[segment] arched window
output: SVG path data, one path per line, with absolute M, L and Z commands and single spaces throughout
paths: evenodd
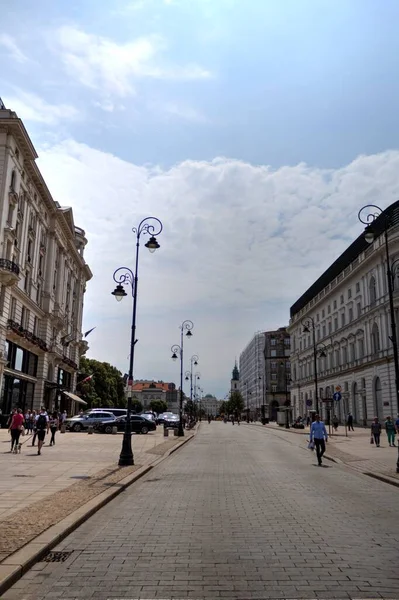
M 375 416 L 382 418 L 383 416 L 382 389 L 381 386 L 381 381 L 379 377 L 376 377 L 374 381 L 374 400 Z
M 379 352 L 380 348 L 380 340 L 379 331 L 377 323 L 374 323 L 372 328 L 371 337 L 371 350 L 372 354 L 375 354 Z
M 10 186 L 11 190 L 15 191 L 16 183 L 16 172 L 14 169 L 11 174 L 11 179 Z
M 370 279 L 369 284 L 369 295 L 370 305 L 371 305 L 375 304 L 377 296 L 376 293 L 376 281 L 373 275 Z

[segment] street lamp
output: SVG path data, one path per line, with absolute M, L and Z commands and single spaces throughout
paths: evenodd
M 385 248 L 387 268 L 387 279 L 390 310 L 391 332 L 389 338 L 392 343 L 393 349 L 395 376 L 395 383 L 397 410 L 399 414 L 399 365 L 398 348 L 394 307 L 393 293 L 395 272 L 394 269 L 398 261 L 391 264 L 390 259 L 388 239 L 388 231 L 390 224 L 390 216 L 377 205 L 366 205 L 359 210 L 358 217 L 359 221 L 366 225 L 364 234 L 364 238 L 367 243 L 371 244 L 381 232 L 381 228 L 377 226 L 377 221 L 381 223 L 384 235 Z M 399 445 L 398 448 L 398 455 L 396 471 L 399 473 Z
M 312 329 L 313 347 L 314 371 L 315 397 L 315 403 L 316 413 L 319 414 L 318 383 L 317 364 L 317 360 L 318 354 L 321 358 L 326 356 L 324 349 L 318 352 L 317 348 L 316 339 L 316 327 L 315 322 L 313 317 L 310 316 L 302 320 L 303 329 L 303 333 L 309 333 Z
M 134 351 L 137 340 L 135 339 L 136 327 L 137 300 L 138 282 L 138 267 L 140 238 L 142 234 L 147 234 L 151 236 L 145 245 L 151 253 L 160 247 L 156 237 L 162 232 L 163 226 L 160 220 L 155 217 L 147 217 L 140 222 L 137 228 L 131 228 L 136 237 L 135 273 L 128 267 L 120 267 L 114 271 L 113 278 L 117 285 L 112 293 L 117 301 L 121 301 L 127 294 L 124 288 L 125 285 L 130 286 L 133 299 L 132 322 L 131 330 L 130 353 L 128 380 L 128 392 L 127 411 L 125 428 L 119 462 L 119 466 L 129 466 L 134 464 L 134 460 L 131 439 L 132 432 L 131 427 L 132 397 L 134 358 Z
M 192 335 L 191 331 L 194 326 L 193 322 L 189 320 L 185 320 L 179 327 L 181 331 L 181 335 L 180 346 L 176 345 L 172 346 L 171 350 L 172 354 L 172 358 L 175 362 L 180 354 L 180 392 L 179 415 L 179 419 L 178 436 L 184 436 L 183 419 L 183 359 L 184 337 L 184 332 L 186 332 L 186 337 L 191 337 Z

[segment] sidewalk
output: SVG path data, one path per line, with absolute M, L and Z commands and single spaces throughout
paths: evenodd
M 326 457 L 343 463 L 359 472 L 366 473 L 378 477 L 383 477 L 399 485 L 399 474 L 396 473 L 396 464 L 398 457 L 398 448 L 389 447 L 385 431 L 382 432 L 381 439 L 381 447 L 377 448 L 374 444 L 370 444 L 370 429 L 356 428 L 354 432 L 348 432 L 347 438 L 345 435 L 345 430 L 344 426 L 340 426 L 338 432 L 330 436 L 327 447 Z M 270 423 L 263 428 L 300 436 L 304 436 L 308 439 L 310 428 L 304 430 L 292 429 L 294 428 L 286 429 L 274 423 Z
M 21 454 L 9 454 L 10 443 L 8 431 L 0 429 L 0 562 L 45 531 L 105 491 L 117 488 L 126 477 L 153 463 L 183 440 L 177 437 L 163 438 L 163 428 L 159 427 L 158 431 L 144 435 L 132 435 L 132 441 L 135 465 L 130 467 L 118 467 L 118 460 L 122 443 L 122 434 L 115 435 L 78 433 L 57 434 L 55 447 L 44 445 L 41 456 L 37 456 L 37 447 L 32 448 L 30 435 L 22 438 L 23 445 Z M 185 432 L 185 439 L 192 437 L 192 432 Z

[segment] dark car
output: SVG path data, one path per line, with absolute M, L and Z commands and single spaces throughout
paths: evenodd
M 156 424 L 151 420 L 143 417 L 139 415 L 131 415 L 131 424 L 132 432 L 137 433 L 146 434 L 150 431 L 156 431 Z M 118 431 L 124 431 L 126 426 L 126 417 L 119 417 L 111 421 L 106 421 L 101 423 L 97 426 L 96 431 L 110 434 L 116 425 Z
M 176 416 L 174 413 L 170 412 L 166 412 L 158 415 L 156 421 L 158 425 L 162 425 L 165 423 L 169 423 L 167 422 L 173 420 Z
M 178 427 L 180 421 L 179 416 L 178 416 L 174 414 L 170 413 L 165 416 L 163 423 L 165 427 Z

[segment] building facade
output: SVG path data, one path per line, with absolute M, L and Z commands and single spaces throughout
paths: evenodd
M 389 207 L 372 223 L 376 236 L 374 242 L 370 246 L 362 233 L 351 245 L 295 303 L 291 308 L 290 332 L 292 345 L 291 363 L 292 367 L 291 397 L 295 415 L 305 415 L 308 410 L 318 408 L 325 419 L 327 415 L 327 408 L 335 390 L 340 392 L 342 399 L 332 403 L 332 411 L 342 420 L 350 410 L 356 423 L 367 425 L 376 416 L 383 420 L 387 415 L 395 416 L 399 411 L 397 403 L 393 351 L 391 337 L 386 255 L 384 241 L 384 224 L 389 223 L 388 235 L 394 290 L 394 317 L 397 326 L 399 299 L 399 201 Z
M 245 415 L 249 414 L 250 419 L 260 418 L 261 408 L 264 403 L 265 364 L 264 348 L 265 344 L 265 334 L 262 332 L 257 332 L 249 343 L 240 355 L 239 362 L 239 389 L 243 398 L 245 407 L 244 411 Z
M 3 418 L 15 407 L 38 410 L 43 403 L 49 410 L 55 409 L 75 412 L 78 402 L 84 404 L 74 393 L 80 356 L 87 350 L 87 342 L 83 341 L 82 330 L 83 300 L 87 282 L 93 276 L 84 259 L 84 249 L 87 243 L 85 232 L 74 224 L 72 209 L 60 206 L 52 197 L 36 164 L 37 154 L 22 122 L 15 113 L 1 105 L 0 112 L 0 346 L 0 408 Z
M 219 415 L 220 408 L 221 404 L 220 400 L 210 394 L 208 394 L 201 398 L 201 410 L 203 410 L 207 416 L 211 416 L 215 417 Z
M 161 400 L 167 403 L 168 410 L 177 414 L 179 406 L 180 395 L 174 383 L 166 383 L 162 381 L 158 381 L 136 380 L 133 386 L 133 398 L 139 401 L 142 405 L 144 410 L 149 410 L 151 401 L 156 400 Z
M 290 390 L 291 374 L 290 351 L 290 337 L 287 328 L 283 327 L 276 330 L 265 332 L 265 344 L 264 348 L 265 366 L 265 393 L 266 415 L 273 421 L 277 420 L 277 413 L 280 407 L 290 405 Z

